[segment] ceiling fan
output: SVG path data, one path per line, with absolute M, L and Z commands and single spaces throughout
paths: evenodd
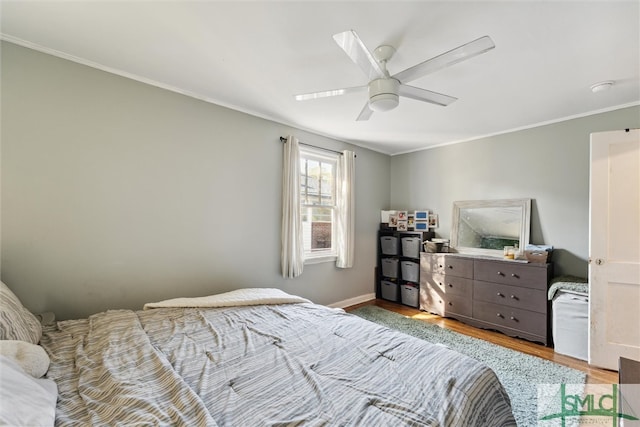
M 457 98 L 404 84 L 420 77 L 478 55 L 493 49 L 495 45 L 489 36 L 482 37 L 392 75 L 387 70 L 386 65 L 396 51 L 392 46 L 382 45 L 376 48 L 373 52 L 369 51 L 354 30 L 350 30 L 333 35 L 334 40 L 361 69 L 366 74 L 369 81 L 368 85 L 295 95 L 295 99 L 299 101 L 341 95 L 355 92 L 368 88 L 369 98 L 356 120 L 361 121 L 368 120 L 375 111 L 381 112 L 391 110 L 398 106 L 400 96 L 444 106 L 454 102 Z

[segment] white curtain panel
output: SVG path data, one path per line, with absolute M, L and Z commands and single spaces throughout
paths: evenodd
M 336 240 L 337 250 L 337 255 L 336 266 L 340 268 L 352 268 L 354 261 L 355 229 L 355 206 L 354 187 L 355 165 L 355 153 L 351 151 L 345 150 L 338 162 L 336 178 L 337 182 L 337 192 L 336 192 L 338 211 L 336 228 L 337 232 Z
M 281 262 L 283 276 L 287 278 L 296 277 L 303 273 L 304 261 L 304 253 L 300 206 L 300 165 L 299 142 L 294 136 L 289 136 L 284 144 L 282 201 Z

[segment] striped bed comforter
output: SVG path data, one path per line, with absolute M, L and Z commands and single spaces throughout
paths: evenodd
M 82 320 L 62 321 L 45 329 L 41 344 L 50 355 L 51 363 L 47 376 L 56 381 L 59 390 L 56 425 L 110 425 L 263 426 L 301 425 L 306 426 L 515 426 L 507 394 L 493 372 L 479 362 L 443 347 L 420 340 L 367 321 L 339 310 L 308 303 L 220 308 L 166 308 L 143 311 L 120 310 L 103 312 Z

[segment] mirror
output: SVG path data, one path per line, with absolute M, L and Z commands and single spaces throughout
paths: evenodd
M 504 246 L 513 246 L 517 243 L 521 251 L 529 243 L 530 221 L 531 199 L 506 199 L 502 200 L 457 201 L 453 202 L 453 212 L 451 236 L 451 246 L 455 252 L 502 257 Z

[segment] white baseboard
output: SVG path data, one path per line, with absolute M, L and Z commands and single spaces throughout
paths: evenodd
M 327 306 L 334 308 L 345 308 L 354 305 L 370 301 L 375 299 L 375 293 L 369 293 L 371 294 L 366 294 L 356 297 L 345 300 L 330 304 Z

